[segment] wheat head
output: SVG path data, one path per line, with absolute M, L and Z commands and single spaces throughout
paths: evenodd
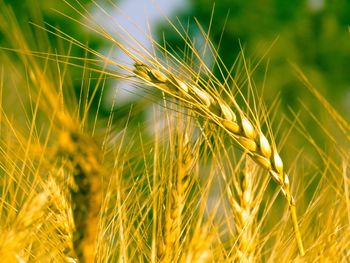
M 288 203 L 290 208 L 293 225 L 300 254 L 304 256 L 304 250 L 298 224 L 295 205 L 295 200 L 291 193 L 289 177 L 284 171 L 283 163 L 275 145 L 271 143 L 262 132 L 260 127 L 258 127 L 251 122 L 237 103 L 233 99 L 234 110 L 230 107 L 219 97 L 215 97 L 204 90 L 194 82 L 185 81 L 165 70 L 162 71 L 156 68 L 139 61 L 135 61 L 133 73 L 134 71 L 136 77 L 144 82 L 170 94 L 188 101 L 197 111 L 203 114 L 211 121 L 225 130 L 248 154 L 255 162 L 268 171 L 271 176 L 281 187 L 281 191 Z

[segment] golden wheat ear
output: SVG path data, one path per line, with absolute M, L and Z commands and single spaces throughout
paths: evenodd
M 258 259 L 257 254 L 257 247 L 259 235 L 258 211 L 259 211 L 264 190 L 268 182 L 266 177 L 260 185 L 259 181 L 261 178 L 257 172 L 258 165 L 257 165 L 249 158 L 243 155 L 238 162 L 243 162 L 244 168 L 240 169 L 235 168 L 232 186 L 231 188 L 229 182 L 226 182 L 228 186 L 227 189 L 227 196 L 234 218 L 234 225 L 235 227 L 234 232 L 237 236 L 234 244 L 235 252 L 231 259 L 236 262 L 254 262 Z M 237 193 L 236 197 L 233 193 Z
M 230 135 L 237 144 L 250 155 L 255 162 L 268 171 L 274 181 L 280 185 L 282 193 L 287 201 L 290 208 L 293 225 L 300 254 L 304 255 L 304 250 L 298 223 L 295 204 L 295 200 L 291 193 L 289 177 L 284 171 L 283 162 L 278 152 L 276 147 L 271 144 L 259 127 L 255 127 L 243 111 L 235 101 L 233 104 L 235 111 L 231 108 L 218 96 L 214 97 L 195 83 L 191 83 L 173 75 L 165 70 L 161 71 L 137 60 L 135 63 L 133 72 L 138 79 L 159 89 L 177 97 L 185 101 L 209 120 L 221 127 Z
M 73 235 L 73 246 L 78 258 L 80 262 L 94 262 L 96 250 L 96 245 L 98 233 L 99 219 L 99 215 L 101 207 L 102 199 L 101 193 L 102 167 L 100 160 L 99 149 L 92 137 L 77 131 L 62 131 L 59 137 L 57 157 L 62 156 L 69 160 L 67 167 L 72 174 L 73 184 L 70 188 L 71 201 L 73 217 L 75 228 Z
M 185 205 L 186 196 L 190 182 L 189 172 L 193 162 L 194 157 L 191 153 L 191 147 L 188 136 L 189 135 L 181 136 L 179 132 L 176 150 L 178 155 L 172 173 L 172 181 L 169 185 L 169 201 L 166 208 L 165 222 L 164 245 L 165 249 L 164 254 L 160 257 L 162 262 L 172 262 L 179 250 L 181 235 L 183 224 L 183 212 Z

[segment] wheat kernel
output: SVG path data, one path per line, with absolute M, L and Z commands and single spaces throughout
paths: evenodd
M 238 142 L 246 149 L 249 151 L 254 152 L 256 151 L 257 147 L 256 143 L 252 140 L 248 138 L 242 137 L 241 136 L 237 138 Z
M 242 120 L 242 125 L 245 136 L 249 138 L 250 139 L 255 139 L 256 135 L 254 128 L 250 121 L 245 117 L 243 115 Z
M 225 128 L 231 132 L 235 134 L 239 133 L 240 129 L 240 125 L 239 127 L 238 123 L 231 121 L 225 120 L 224 119 L 222 123 Z
M 221 102 L 220 101 L 219 105 L 221 109 L 221 112 L 223 116 L 226 120 L 232 121 L 236 121 L 236 117 L 234 113 L 233 112 L 230 107 L 229 107 L 225 104 Z
M 287 189 L 289 186 L 289 182 L 290 184 L 288 176 L 286 175 L 288 174 L 285 174 L 284 179 L 284 183 Z
M 187 85 L 187 84 L 180 80 L 175 78 L 174 76 L 174 84 L 176 84 L 180 90 L 181 90 L 186 93 L 190 92 L 189 91 L 189 89 Z
M 252 199 L 251 192 L 250 190 L 245 190 L 243 196 L 243 202 L 244 206 L 246 206 L 250 204 L 252 200 L 250 199 Z
M 135 69 L 133 72 L 140 78 L 145 80 L 147 81 L 151 81 L 151 77 L 150 79 L 149 74 L 143 71 Z
M 150 73 L 155 80 L 162 83 L 165 83 L 168 79 L 165 74 L 164 74 L 158 70 L 154 69 L 152 69 L 151 68 Z
M 261 151 L 265 158 L 269 159 L 271 155 L 271 148 L 269 143 L 267 139 L 262 132 L 261 134 L 260 132 L 260 147 Z
M 262 156 L 258 155 L 254 155 L 255 160 L 261 165 L 265 168 L 269 170 L 270 170 L 271 166 L 271 164 L 270 160 Z
M 279 174 L 282 174 L 283 172 L 283 163 L 281 158 L 276 150 L 274 150 L 273 163 L 274 167 Z
M 206 92 L 198 88 L 194 85 L 191 85 L 190 87 L 192 91 L 205 106 L 208 107 L 213 103 L 213 100 L 210 95 Z
M 245 224 L 249 221 L 250 214 L 249 211 L 245 210 L 243 210 L 241 214 L 241 217 L 244 225 Z

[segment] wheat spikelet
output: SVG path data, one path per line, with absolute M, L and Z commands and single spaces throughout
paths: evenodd
M 134 72 L 136 77 L 147 83 L 171 94 L 184 98 L 192 104 L 198 111 L 202 113 L 219 126 L 224 128 L 230 135 L 248 154 L 257 163 L 264 168 L 268 170 L 271 176 L 281 187 L 281 191 L 288 203 L 291 211 L 291 215 L 300 254 L 304 255 L 304 250 L 298 225 L 294 198 L 290 190 L 289 176 L 284 171 L 283 163 L 276 146 L 271 144 L 266 137 L 261 131 L 260 127 L 255 127 L 251 121 L 245 115 L 237 103 L 233 101 L 235 112 L 221 99 L 212 96 L 194 83 L 189 83 L 182 80 L 170 73 L 164 73 L 159 70 L 154 68 L 139 61 L 134 64 Z

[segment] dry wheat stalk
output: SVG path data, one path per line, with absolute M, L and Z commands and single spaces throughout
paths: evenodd
M 253 124 L 239 106 L 232 98 L 234 110 L 225 103 L 222 99 L 211 95 L 194 82 L 184 81 L 165 70 L 162 71 L 136 60 L 134 68 L 135 77 L 142 81 L 179 98 L 189 103 L 198 111 L 205 115 L 209 119 L 224 129 L 252 158 L 257 163 L 264 168 L 268 170 L 271 176 L 280 186 L 283 194 L 288 203 L 290 208 L 293 225 L 300 254 L 304 256 L 304 250 L 298 224 L 295 205 L 295 201 L 291 193 L 289 179 L 288 175 L 284 172 L 283 163 L 275 145 L 270 143 L 262 132 L 260 128 Z

